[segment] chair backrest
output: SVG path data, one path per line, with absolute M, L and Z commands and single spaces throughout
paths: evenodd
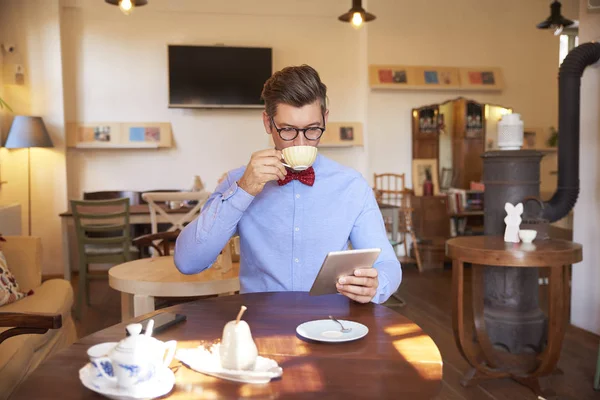
M 145 200 L 143 195 L 146 193 L 175 193 L 184 192 L 184 190 L 174 189 L 158 189 L 156 190 L 146 190 L 140 193 L 139 192 L 139 197 L 138 204 L 147 204 L 149 203 Z M 168 202 L 168 200 L 166 201 L 160 201 L 156 200 L 155 203 L 160 203 L 164 204 Z
M 98 191 L 94 192 L 83 192 L 83 200 L 107 200 L 124 198 L 128 198 L 130 201 L 130 205 L 140 204 L 140 193 L 135 191 Z
M 148 192 L 142 194 L 143 200 L 147 202 L 150 210 L 151 228 L 152 233 L 158 233 L 158 217 L 160 214 L 161 222 L 172 224 L 166 231 L 172 231 L 184 228 L 185 224 L 192 221 L 200 211 L 205 202 L 209 199 L 210 193 L 205 191 L 199 192 Z M 171 202 L 177 202 L 181 204 L 186 202 L 195 204 L 190 207 L 186 207 L 182 212 L 172 213 L 168 213 L 164 204 L 168 204 Z
M 70 200 L 80 253 L 82 255 L 86 244 L 113 245 L 119 244 L 123 246 L 123 252 L 128 260 L 131 242 L 130 229 L 130 202 L 129 198 L 121 198 L 112 200 Z
M 405 184 L 405 174 L 385 173 L 380 174 L 374 173 L 374 185 L 373 189 L 378 202 L 387 204 L 401 206 L 406 205 L 407 196 L 409 195 L 411 191 L 406 189 Z

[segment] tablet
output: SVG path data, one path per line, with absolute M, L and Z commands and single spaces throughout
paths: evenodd
M 338 293 L 336 286 L 338 279 L 343 276 L 353 275 L 355 270 L 361 268 L 371 268 L 381 252 L 380 248 L 373 248 L 371 249 L 357 249 L 341 251 L 329 252 L 325 259 L 309 293 L 314 296 L 328 294 L 333 294 Z

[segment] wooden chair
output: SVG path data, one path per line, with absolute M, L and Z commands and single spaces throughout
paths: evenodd
M 374 191 L 376 199 L 379 204 L 386 204 L 399 207 L 398 233 L 400 237 L 396 237 L 392 234 L 391 242 L 394 247 L 403 244 L 405 256 L 399 257 L 400 263 L 416 263 L 418 270 L 422 273 L 422 267 L 418 244 L 414 231 L 414 227 L 412 217 L 413 209 L 411 205 L 411 200 L 413 192 L 405 187 L 405 174 L 385 173 L 380 174 L 374 174 Z M 409 235 L 412 241 L 415 258 L 410 257 L 407 241 Z M 391 226 L 394 221 L 386 221 L 386 229 L 392 232 Z
M 88 305 L 90 304 L 89 279 L 98 277 L 88 275 L 88 265 L 93 264 L 116 264 L 130 261 L 139 250 L 131 244 L 129 214 L 129 197 L 111 200 L 70 200 L 76 232 L 79 255 L 79 285 L 76 306 L 76 317 L 81 318 L 82 303 L 84 296 Z M 104 274 L 101 278 L 107 278 Z
M 203 205 L 208 199 L 210 193 L 205 191 L 200 192 L 146 192 L 142 194 L 143 200 L 148 203 L 150 212 L 151 228 L 151 233 L 155 234 L 159 232 L 158 216 L 160 215 L 165 223 L 161 225 L 166 228 L 166 232 L 181 230 L 199 214 Z M 170 201 L 196 203 L 185 213 L 167 213 L 166 208 Z M 158 255 L 154 246 L 150 250 L 152 256 Z

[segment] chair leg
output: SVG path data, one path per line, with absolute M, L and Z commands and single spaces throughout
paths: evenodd
M 600 390 L 600 349 L 599 347 L 597 362 L 595 375 L 594 382 L 594 390 Z
M 415 256 L 417 261 L 417 265 L 419 272 L 423 272 L 418 245 L 416 237 L 414 230 L 410 232 L 414 248 Z
M 85 289 L 85 297 L 87 306 L 91 306 L 90 293 L 90 280 L 87 275 L 87 267 L 86 265 L 86 270 Z
M 76 311 L 76 318 L 80 321 L 82 316 L 83 300 L 86 295 L 87 289 L 86 291 L 87 281 L 87 263 L 82 259 L 79 263 L 79 282 L 77 294 Z

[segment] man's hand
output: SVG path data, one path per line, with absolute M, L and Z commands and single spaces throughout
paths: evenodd
M 349 298 L 361 303 L 367 303 L 371 301 L 375 295 L 378 287 L 378 272 L 376 268 L 362 268 L 354 270 L 354 275 L 340 278 L 336 286 L 339 292 Z
M 283 153 L 279 150 L 269 149 L 256 152 L 252 155 L 244 173 L 238 183 L 239 187 L 254 197 L 263 190 L 265 184 L 270 181 L 275 180 L 284 179 L 287 172 L 281 161 Z

